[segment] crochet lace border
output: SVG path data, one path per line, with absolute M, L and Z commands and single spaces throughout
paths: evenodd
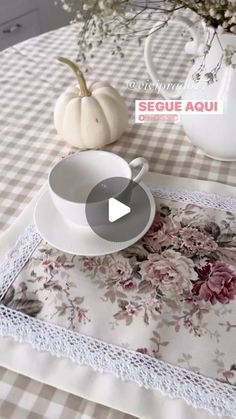
M 218 416 L 236 416 L 236 388 L 221 382 L 201 375 L 140 353 L 110 344 L 88 336 L 83 335 L 47 322 L 30 317 L 22 313 L 0 305 L 0 337 L 13 337 L 16 341 L 28 343 L 34 348 L 40 351 L 46 351 L 57 357 L 66 357 L 80 365 L 87 365 L 99 372 L 110 373 L 123 380 L 132 381 L 148 389 L 157 390 L 172 398 L 180 398 L 184 400 L 190 405 L 196 408 L 203 408 Z M 30 225 L 25 231 L 0 268 L 0 301 L 9 287 L 19 274 L 42 239 L 35 226 Z M 179 189 L 159 188 L 151 188 L 155 197 L 174 200 L 181 202 L 195 204 L 205 207 L 227 211 L 236 212 L 236 199 L 232 197 L 222 197 L 215 194 Z

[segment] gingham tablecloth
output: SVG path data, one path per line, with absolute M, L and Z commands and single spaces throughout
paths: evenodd
M 53 124 L 53 111 L 55 100 L 64 89 L 74 83 L 73 75 L 55 59 L 57 55 L 64 54 L 73 59 L 77 58 L 77 30 L 75 26 L 68 26 L 22 43 L 0 53 L 0 173 L 0 231 L 7 229 L 43 184 L 55 159 L 69 152 L 70 148 L 57 136 Z M 130 130 L 116 143 L 105 148 L 129 160 L 140 155 L 149 160 L 151 170 L 171 175 L 211 180 L 232 185 L 236 185 L 236 163 L 219 162 L 206 158 L 188 142 L 181 127 L 173 123 L 154 123 L 134 124 L 134 99 L 155 98 L 157 94 L 150 88 L 143 58 L 143 48 L 138 47 L 137 40 L 131 38 L 130 43 L 124 46 L 125 58 L 121 59 L 117 56 L 112 55 L 112 46 L 109 42 L 93 52 L 93 58 L 89 59 L 88 80 L 108 80 L 124 97 L 130 110 Z M 102 406 L 97 405 L 4 369 L 0 367 L 0 418 L 17 419 L 25 418 L 34 419 L 38 418 L 53 419 L 65 418 L 100 419 L 127 419 L 131 417 Z M 188 69 L 188 62 L 183 52 L 183 47 L 187 34 L 181 37 L 178 28 L 163 32 L 158 35 L 155 51 L 155 58 L 165 81 L 183 81 Z

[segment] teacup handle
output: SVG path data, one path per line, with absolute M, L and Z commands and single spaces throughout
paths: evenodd
M 141 168 L 138 174 L 133 178 L 132 179 L 134 182 L 139 183 L 144 176 L 149 170 L 149 165 L 148 161 L 145 158 L 139 157 L 137 158 L 136 158 L 129 163 L 129 167 L 130 165 L 131 169 L 141 167 Z

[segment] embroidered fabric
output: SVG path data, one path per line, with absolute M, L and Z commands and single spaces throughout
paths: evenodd
M 86 336 L 44 321 L 36 319 L 6 307 L 2 304 L 0 308 L 0 337 L 9 336 L 20 342 L 22 341 L 28 343 L 34 348 L 41 351 L 47 351 L 56 357 L 66 357 L 81 365 L 87 365 L 100 372 L 110 373 L 123 380 L 133 381 L 147 389 L 158 390 L 172 398 L 180 398 L 196 408 L 203 408 L 218 416 L 236 416 L 236 388 L 227 384 L 212 379 L 140 353 L 100 341 L 92 337 Z M 0 268 L 0 299 L 2 299 L 10 285 L 16 278 L 42 239 L 35 226 L 29 226 L 17 243 L 14 249 L 10 252 L 6 261 Z M 221 197 L 217 195 L 202 192 L 161 188 L 155 188 L 151 190 L 156 197 L 190 203 L 215 209 L 236 212 L 236 199 Z

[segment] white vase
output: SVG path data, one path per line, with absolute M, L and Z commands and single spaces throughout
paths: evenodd
M 223 114 L 203 114 L 181 115 L 181 122 L 188 137 L 192 143 L 200 149 L 209 157 L 220 160 L 236 161 L 236 70 L 230 65 L 226 65 L 223 59 L 217 74 L 217 80 L 210 84 L 206 80 L 198 82 L 202 85 L 197 88 L 183 89 L 182 92 L 178 91 L 161 90 L 161 94 L 167 99 L 180 97 L 184 100 L 222 100 L 223 106 Z M 193 77 L 198 71 L 203 59 L 203 49 L 207 36 L 211 38 L 213 30 L 204 28 L 205 33 L 204 42 L 200 41 L 199 33 L 194 29 L 194 25 L 187 18 L 178 18 L 169 22 L 171 25 L 179 23 L 188 27 L 193 37 L 194 41 L 187 44 L 185 49 L 187 53 L 195 53 L 196 57 L 195 63 L 189 72 L 185 85 L 189 86 L 194 84 Z M 210 49 L 205 59 L 205 65 L 204 74 L 213 70 L 221 62 L 222 56 L 222 50 L 229 46 L 233 46 L 236 50 L 236 35 L 226 33 L 215 36 Z M 145 60 L 148 71 L 154 83 L 160 83 L 160 79 L 152 61 L 152 42 L 157 33 L 152 29 L 145 45 Z M 236 62 L 236 57 L 233 61 Z

